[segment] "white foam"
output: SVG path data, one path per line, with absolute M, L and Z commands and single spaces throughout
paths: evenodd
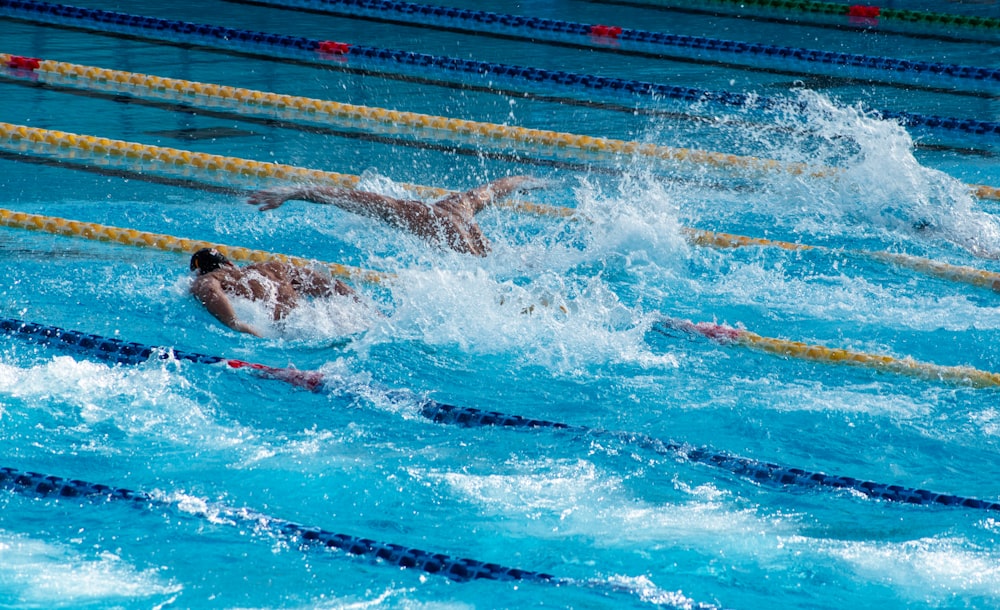
M 862 235 L 884 230 L 904 240 L 943 239 L 981 256 L 995 258 L 1000 255 L 1000 219 L 980 209 L 966 184 L 940 171 L 921 165 L 914 155 L 914 144 L 909 134 L 898 122 L 879 118 L 861 106 L 839 104 L 822 94 L 801 89 L 788 105 L 773 112 L 779 129 L 775 131 L 749 130 L 743 135 L 764 149 L 760 156 L 769 156 L 787 163 L 805 163 L 825 175 L 815 178 L 773 171 L 758 178 L 774 193 L 761 203 L 757 211 L 770 213 L 775 222 L 801 230 L 829 235 Z M 930 225 L 925 231 L 914 228 L 921 224 Z
M 65 356 L 57 356 L 38 365 L 26 368 L 0 363 L 0 392 L 19 399 L 27 411 L 16 416 L 8 410 L 8 417 L 23 417 L 26 423 L 39 419 L 44 412 L 59 418 L 59 433 L 71 436 L 90 451 L 112 455 L 131 452 L 131 443 L 107 435 L 107 427 L 112 426 L 139 443 L 168 442 L 184 446 L 225 451 L 242 448 L 252 450 L 258 440 L 253 432 L 230 421 L 219 421 L 210 404 L 215 402 L 175 370 L 184 363 L 165 361 L 131 367 L 113 366 Z M 92 430 L 103 426 L 105 433 L 95 436 Z
M 0 582 L 4 582 L 4 597 L 20 606 L 33 607 L 77 607 L 83 604 L 107 603 L 118 604 L 128 601 L 148 600 L 151 605 L 156 600 L 167 605 L 181 592 L 182 586 L 164 578 L 157 569 L 136 569 L 111 552 L 89 553 L 85 554 L 72 547 L 0 531 Z
M 668 505 L 647 502 L 631 496 L 624 481 L 617 475 L 609 474 L 590 461 L 530 460 L 511 459 L 503 465 L 509 473 L 482 475 L 460 472 L 431 472 L 414 474 L 447 486 L 455 496 L 478 507 L 479 512 L 510 518 L 539 538 L 561 538 L 580 535 L 593 540 L 595 545 L 610 548 L 639 545 L 692 546 L 715 550 L 722 544 L 734 554 L 744 554 L 759 561 L 779 554 L 778 537 L 796 534 L 794 522 L 783 518 L 760 518 L 753 511 L 734 508 L 731 494 L 712 485 L 693 487 L 668 479 L 659 482 L 677 495 L 677 501 Z
M 766 390 L 770 396 L 769 403 L 774 410 L 782 412 L 834 412 L 854 414 L 864 414 L 889 418 L 898 422 L 907 421 L 919 421 L 934 413 L 936 405 L 934 397 L 922 398 L 915 396 L 907 396 L 885 393 L 882 385 L 878 383 L 863 385 L 853 384 L 847 387 L 840 385 L 826 385 L 819 381 L 795 380 L 776 386 L 766 381 L 757 381 L 762 385 L 767 385 Z M 750 389 L 754 388 L 755 381 L 750 379 L 747 383 Z
M 613 361 L 637 362 L 647 366 L 675 366 L 673 357 L 652 355 L 643 341 L 643 329 L 634 323 L 631 313 L 599 278 L 587 278 L 578 283 L 557 274 L 544 274 L 525 284 L 494 280 L 486 270 L 458 271 L 436 269 L 427 271 L 411 270 L 400 272 L 392 288 L 396 309 L 366 337 L 365 342 L 415 340 L 431 345 L 455 345 L 464 352 L 478 354 L 509 354 L 527 364 L 545 366 L 556 372 L 572 374 L 592 364 Z
M 923 603 L 938 603 L 953 600 L 957 594 L 963 597 L 978 596 L 992 598 L 993 602 L 1000 598 L 1000 557 L 987 549 L 979 548 L 960 538 L 922 538 L 903 542 L 882 541 L 878 542 L 850 541 L 843 542 L 825 541 L 820 547 L 828 554 L 841 560 L 866 582 L 876 582 L 891 587 L 910 600 Z

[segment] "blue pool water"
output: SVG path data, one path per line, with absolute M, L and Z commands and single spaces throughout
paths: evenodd
M 276 325 L 257 304 L 238 303 L 240 313 L 266 330 L 262 340 L 221 327 L 189 294 L 188 255 L 6 227 L 0 230 L 2 316 L 149 345 L 324 373 L 327 383 L 317 393 L 225 366 L 170 359 L 125 365 L 8 336 L 0 340 L 0 466 L 150 493 L 155 503 L 41 495 L 8 484 L 0 494 L 0 608 L 622 608 L 711 606 L 729 608 L 991 608 L 1000 605 L 1000 525 L 995 510 L 893 503 L 850 491 L 762 483 L 652 447 L 644 438 L 680 442 L 776 464 L 989 501 L 1000 500 L 1000 407 L 998 389 L 779 356 L 662 328 L 662 316 L 735 326 L 769 337 L 941 365 L 1000 372 L 1000 311 L 995 291 L 878 262 L 857 252 L 886 251 L 1000 273 L 1000 203 L 970 196 L 968 185 L 1000 186 L 1000 136 L 901 127 L 873 110 L 1000 122 L 1000 93 L 957 81 L 944 86 L 813 75 L 805 64 L 774 67 L 638 55 L 225 2 L 85 1 L 84 7 L 461 58 L 736 93 L 753 93 L 778 103 L 766 109 L 630 97 L 613 93 L 387 68 L 384 75 L 348 56 L 328 70 L 306 62 L 38 23 L 0 13 L 0 53 L 449 117 L 750 156 L 839 170 L 823 176 L 732 168 L 447 136 L 405 127 L 339 126 L 323 130 L 82 89 L 69 90 L 0 68 L 0 122 L 357 175 L 370 190 L 401 195 L 408 183 L 462 190 L 505 175 L 530 173 L 549 183 L 525 199 L 580 210 L 583 219 L 548 218 L 496 207 L 479 215 L 494 252 L 483 259 L 437 250 L 415 237 L 327 206 L 295 202 L 263 214 L 245 203 L 246 180 L 127 173 L 102 161 L 5 151 L 0 158 L 0 208 L 313 258 L 393 274 L 380 283 L 356 282 L 363 302 L 310 302 Z M 496 2 L 452 2 L 453 6 L 670 33 L 999 69 L 996 37 L 909 35 L 582 1 Z M 465 581 L 310 546 L 269 526 L 270 518 L 456 557 L 551 574 L 560 582 Z M 441 426 L 420 415 L 426 400 L 633 435 L 589 434 L 578 429 Z M 823 246 L 823 250 L 715 249 L 689 244 L 683 226 Z M 896 3 L 898 8 L 958 11 L 971 5 Z M 998 16 L 997 4 L 980 1 L 977 15 Z

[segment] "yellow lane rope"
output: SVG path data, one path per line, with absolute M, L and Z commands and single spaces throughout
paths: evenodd
M 208 83 L 189 81 L 48 60 L 38 60 L 37 72 L 48 73 L 73 81 L 84 80 L 122 92 L 143 88 L 147 96 L 174 101 L 180 96 L 195 105 L 198 97 L 209 98 L 216 107 L 222 101 L 230 109 L 277 118 L 292 110 L 313 121 L 322 118 L 416 128 L 442 130 L 466 136 L 478 136 L 498 140 L 507 139 L 522 143 L 560 148 L 575 148 L 585 151 L 616 155 L 640 155 L 664 160 L 683 161 L 711 166 L 761 170 L 781 170 L 794 174 L 807 174 L 818 177 L 828 176 L 838 171 L 834 168 L 813 168 L 803 163 L 784 163 L 774 160 L 684 148 L 496 124 L 335 102 Z M 984 185 L 968 185 L 975 196 L 985 199 L 1000 199 L 1000 188 Z M 0 53 L 0 64 L 7 65 L 19 57 Z
M 114 164 L 137 171 L 150 171 L 174 176 L 193 177 L 213 183 L 231 186 L 233 177 L 254 180 L 270 179 L 333 184 L 347 188 L 357 188 L 361 177 L 268 162 L 262 162 L 224 156 L 24 126 L 0 122 L 0 148 L 79 161 L 87 161 L 80 153 L 86 154 L 91 161 L 99 165 Z M 894 264 L 937 277 L 1000 291 L 1000 273 L 944 263 L 910 255 L 881 252 L 842 251 L 842 254 L 852 254 Z M 703 230 L 684 228 L 683 232 L 689 241 L 697 245 L 724 248 L 765 246 L 797 251 L 811 250 L 834 251 L 821 247 Z M 578 213 L 572 208 L 543 205 L 525 201 L 509 202 L 512 207 L 540 215 L 570 217 Z M 407 184 L 403 187 L 427 197 L 440 197 L 453 191 L 429 186 Z
M 213 174 L 223 174 L 226 179 L 232 177 L 313 183 L 326 183 L 353 189 L 357 187 L 361 177 L 270 162 L 264 162 L 105 138 L 0 122 L 0 138 L 8 149 L 45 155 L 53 154 L 71 159 L 76 158 L 73 152 L 80 152 L 110 162 L 116 159 L 123 165 L 134 169 L 159 171 L 173 175 L 190 175 L 199 174 L 209 177 Z M 449 194 L 449 190 L 415 185 L 404 186 L 425 197 L 437 197 Z
M 976 387 L 1000 387 L 1000 374 L 987 372 L 964 366 L 946 366 L 919 362 L 909 358 L 900 358 L 808 344 L 789 340 L 765 337 L 749 331 L 711 323 L 694 323 L 684 320 L 666 318 L 662 321 L 672 328 L 697 333 L 723 343 L 732 343 L 778 355 L 834 364 L 848 364 L 927 379 L 966 384 Z M 0 209 L 0 226 L 44 232 L 52 234 L 188 254 L 204 247 L 215 247 L 232 260 L 243 262 L 257 262 L 273 260 L 304 266 L 319 264 L 327 266 L 333 275 L 370 282 L 378 282 L 392 276 L 334 263 L 320 263 L 304 258 L 220 244 L 92 223 Z
M 908 357 L 904 358 L 808 344 L 790 340 L 765 337 L 747 330 L 706 322 L 698 323 L 672 318 L 663 318 L 662 323 L 669 328 L 704 336 L 723 344 L 734 344 L 781 356 L 812 361 L 856 366 L 928 380 L 961 384 L 981 388 L 1000 386 L 1000 374 L 986 371 L 967 366 L 947 366 L 917 361 Z
M 873 259 L 917 271 L 932 276 L 948 280 L 991 289 L 996 292 L 1000 292 L 1000 273 L 983 270 L 965 266 L 960 266 L 909 255 L 879 251 L 858 251 L 857 254 Z
M 210 98 L 218 108 L 218 102 L 223 101 L 231 108 L 267 116 L 281 116 L 288 111 L 295 111 L 313 119 L 326 117 L 339 120 L 349 120 L 446 131 L 466 136 L 479 136 L 498 140 L 506 139 L 529 144 L 540 144 L 558 148 L 571 147 L 590 152 L 618 155 L 640 155 L 669 161 L 683 161 L 720 167 L 766 170 L 782 169 L 793 174 L 811 173 L 807 164 L 784 164 L 779 161 L 693 149 L 670 147 L 652 144 L 459 119 L 343 103 L 214 84 L 197 82 L 74 64 L 52 60 L 38 60 L 38 67 L 33 71 L 52 74 L 72 80 L 86 80 L 102 86 L 110 85 L 115 91 L 124 92 L 142 88 L 148 96 L 176 102 L 180 96 L 193 103 L 197 97 Z M 0 64 L 7 65 L 21 57 L 0 53 Z M 811 172 L 817 176 L 829 175 L 830 167 Z
M 884 263 L 892 264 L 931 276 L 952 281 L 990 289 L 1000 293 L 1000 273 L 970 267 L 951 264 L 911 255 L 881 251 L 837 250 L 826 247 L 752 237 L 687 228 L 681 229 L 690 242 L 696 245 L 718 248 L 734 248 L 760 246 L 769 247 L 776 247 L 791 251 L 803 251 L 814 250 L 836 255 L 846 255 L 871 259 Z
M 202 248 L 214 247 L 232 260 L 242 262 L 280 261 L 300 266 L 321 265 L 327 267 L 332 275 L 369 282 L 377 282 L 390 277 L 390 275 L 335 263 L 326 263 L 299 257 L 219 244 L 214 242 L 181 238 L 132 229 L 107 226 L 96 223 L 79 221 L 22 212 L 0 209 L 0 226 L 43 232 L 55 235 L 66 236 L 180 253 L 191 254 Z
M 938 380 L 971 385 L 975 387 L 1000 387 L 1000 374 L 984 371 L 966 366 L 945 366 L 929 363 L 919 362 L 910 358 L 901 358 L 808 344 L 794 341 L 764 337 L 748 331 L 741 330 L 736 343 L 770 353 L 807 360 L 852 365 L 932 380 Z
M 794 251 L 814 250 L 826 253 L 860 257 L 891 264 L 934 277 L 1000 292 L 1000 273 L 963 265 L 955 265 L 908 254 L 900 254 L 889 252 L 862 250 L 842 250 L 763 238 L 685 228 L 680 229 L 690 242 L 696 245 L 717 248 L 743 248 L 755 246 L 765 246 Z

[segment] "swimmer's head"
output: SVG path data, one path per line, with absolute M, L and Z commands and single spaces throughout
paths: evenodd
M 224 265 L 233 265 L 224 255 L 214 248 L 205 248 L 196 252 L 192 257 L 190 263 L 190 269 L 193 271 L 197 270 L 199 275 L 203 275 L 219 268 Z

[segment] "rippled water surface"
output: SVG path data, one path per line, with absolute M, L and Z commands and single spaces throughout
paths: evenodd
M 348 55 L 323 66 L 261 52 L 239 52 L 0 16 L 1 53 L 473 121 L 655 144 L 666 150 L 714 151 L 772 163 L 713 162 L 520 142 L 374 121 L 323 123 L 314 117 L 254 118 L 243 109 L 190 104 L 0 68 L 0 122 L 360 176 L 363 189 L 413 197 L 412 184 L 462 190 L 505 175 L 532 174 L 547 185 L 520 198 L 579 212 L 568 219 L 497 207 L 478 215 L 494 250 L 486 259 L 445 252 L 387 226 L 326 206 L 297 202 L 263 213 L 245 203 L 247 190 L 274 182 L 176 165 L 138 165 L 64 145 L 43 153 L 6 142 L 0 155 L 0 208 L 291 255 L 378 272 L 380 282 L 352 281 L 362 298 L 310 301 L 277 324 L 260 303 L 237 302 L 238 312 L 265 331 L 261 340 L 219 325 L 189 293 L 188 252 L 136 247 L 18 227 L 0 228 L 0 317 L 201 354 L 322 373 L 325 383 L 314 392 L 243 369 L 170 358 L 129 365 L 11 335 L 0 340 L 0 466 L 144 492 L 153 503 L 37 494 L 9 481 L 0 495 L 0 606 L 14 608 L 476 608 L 513 607 L 985 608 L 1000 606 L 1000 523 L 989 509 L 899 504 L 850 491 L 756 481 L 665 449 L 672 441 L 789 467 L 995 502 L 1000 498 L 1000 411 L 994 371 L 1000 370 L 1000 315 L 990 273 L 1000 272 L 998 201 L 972 196 L 970 185 L 1000 186 L 999 135 L 902 127 L 878 110 L 1000 122 L 999 90 L 966 82 L 889 82 L 865 73 L 812 74 L 809 64 L 770 65 L 636 54 L 602 40 L 603 50 L 225 2 L 85 1 L 92 8 L 416 52 L 759 96 L 766 108 L 634 97 L 619 93 L 365 64 Z M 465 3 L 500 12 L 752 42 L 999 69 L 997 40 L 956 31 L 889 34 L 887 25 L 864 29 L 665 10 L 650 5 L 563 1 Z M 281 520 L 385 543 L 554 575 L 558 582 L 463 581 L 305 544 L 301 528 L 285 536 Z M 677 320 L 723 325 L 773 339 L 882 356 L 911 364 L 915 375 L 778 354 L 679 330 Z M 427 401 L 566 424 L 570 428 L 443 425 L 425 417 Z M 774 240 L 759 246 L 719 249 L 691 243 L 689 228 Z M 928 261 L 964 267 L 979 285 L 937 275 Z M 921 257 L 917 269 L 887 263 L 872 252 Z M 936 366 L 970 368 L 967 379 L 947 380 Z M 819 247 L 805 250 L 777 247 L 776 240 Z

